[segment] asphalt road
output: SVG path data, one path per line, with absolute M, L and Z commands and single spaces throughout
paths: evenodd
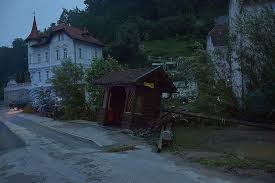
M 0 154 L 4 153 L 8 153 L 6 152 L 13 150 L 17 148 L 20 148 L 25 146 L 25 144 L 20 138 L 10 131 L 10 129 L 0 121 Z
M 175 183 L 232 183 L 236 182 L 241 183 L 258 183 L 263 181 L 257 181 L 247 178 L 243 179 L 238 177 L 226 176 L 224 174 L 204 172 L 200 170 L 196 170 L 188 166 L 179 166 L 174 162 L 148 150 L 142 149 L 128 152 L 114 153 L 108 153 L 104 151 L 94 143 L 85 142 L 56 132 L 41 126 L 35 122 L 15 116 L 9 117 L 5 124 L 15 133 L 13 133 L 2 123 L 0 123 L 0 152 L 0 183 L 83 183 L 92 182 L 115 183 Z

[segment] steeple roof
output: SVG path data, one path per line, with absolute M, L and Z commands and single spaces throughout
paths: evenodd
M 35 16 L 34 17 L 34 18 L 31 32 L 27 38 L 26 41 L 33 40 L 39 40 L 40 38 L 39 37 L 39 33 L 37 27 Z

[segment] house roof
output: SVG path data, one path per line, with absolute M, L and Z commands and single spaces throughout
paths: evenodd
M 91 44 L 94 44 L 100 47 L 104 47 L 104 44 L 100 41 L 95 38 L 86 30 L 81 30 L 75 27 L 65 24 L 60 24 L 50 29 L 50 31 L 44 32 L 40 32 L 40 34 L 37 30 L 35 19 L 34 20 L 32 31 L 30 35 L 26 40 L 26 41 L 30 40 L 34 38 L 39 42 L 31 46 L 35 47 L 40 46 L 47 44 L 51 41 L 52 36 L 53 36 L 57 33 L 61 32 L 65 32 L 68 36 L 75 40 L 81 41 L 84 42 Z
M 130 69 L 119 71 L 114 71 L 107 74 L 102 77 L 94 82 L 95 85 L 113 85 L 111 86 L 118 85 L 137 85 L 142 84 L 155 74 L 158 74 L 158 77 L 160 77 L 159 73 L 160 75 L 161 73 L 161 77 L 160 79 L 163 83 L 159 85 L 165 85 L 165 90 L 171 92 L 177 92 L 176 88 L 173 83 L 170 79 L 165 71 L 160 67 L 156 67 L 154 68 L 148 68 Z
M 37 31 L 37 26 L 35 16 L 34 17 L 34 18 L 31 32 L 27 38 L 26 37 L 26 41 L 31 40 L 39 40 L 40 39 L 38 29 Z
M 221 24 L 223 25 L 215 25 L 213 29 L 209 32 L 209 36 L 211 36 L 211 38 L 212 42 L 215 47 L 224 46 L 226 45 L 226 38 L 228 31 L 228 26 L 225 24 Z

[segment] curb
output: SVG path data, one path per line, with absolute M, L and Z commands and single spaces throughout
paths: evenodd
M 48 125 L 43 124 L 40 122 L 35 122 L 31 119 L 29 119 L 21 115 L 20 117 L 31 121 L 41 126 L 49 129 L 62 134 L 70 136 L 74 138 L 78 138 L 77 139 L 91 143 L 91 142 L 95 144 L 100 147 L 104 147 L 102 145 L 97 143 L 91 139 L 81 136 L 80 136 L 76 134 L 71 133 L 63 131 L 64 130 L 60 130 L 56 128 L 52 127 Z
M 63 131 L 64 130 L 60 130 L 56 128 L 46 125 L 40 123 L 36 123 L 41 126 L 57 132 L 65 135 L 68 135 L 74 138 L 77 138 L 83 141 L 90 142 L 94 143 L 95 144 L 100 147 L 104 147 L 103 146 L 97 143 L 91 139 L 81 136 L 80 136 L 76 134 L 71 133 Z

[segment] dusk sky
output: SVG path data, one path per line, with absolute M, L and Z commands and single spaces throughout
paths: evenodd
M 36 18 L 37 24 L 39 30 L 44 30 L 44 28 L 49 27 L 52 22 L 56 22 L 59 18 L 62 12 L 62 8 L 71 9 L 77 7 L 80 9 L 84 9 L 84 5 L 83 0 L 1 0 L 0 5 L 0 46 L 11 46 L 12 41 L 16 38 L 21 38 L 25 39 L 28 35 L 30 33 L 33 19 L 33 12 L 35 11 Z

